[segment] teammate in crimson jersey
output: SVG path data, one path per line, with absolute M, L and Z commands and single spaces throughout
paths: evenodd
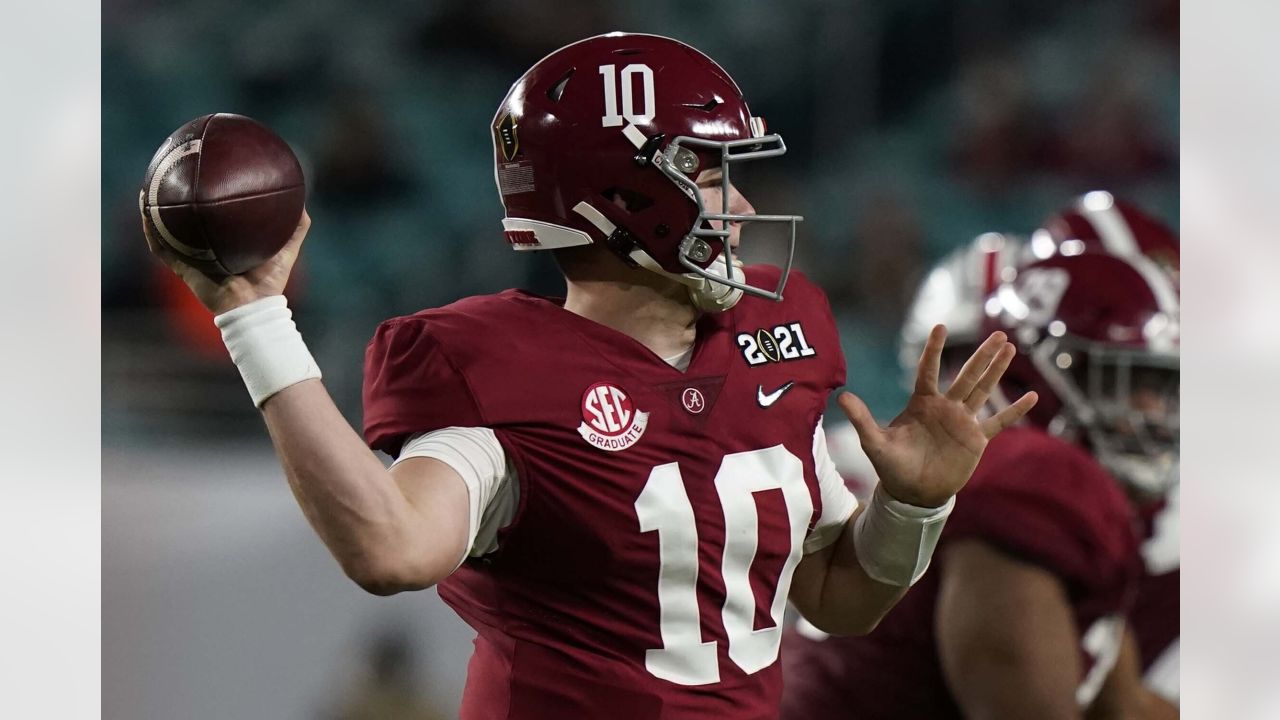
M 1095 422 L 1089 438 L 1090 445 L 1121 483 L 1139 516 L 1143 573 L 1134 607 L 1128 618 L 1132 642 L 1124 648 L 1136 652 L 1132 668 L 1143 673 L 1148 716 L 1168 717 L 1176 713 L 1179 694 L 1178 668 L 1179 606 L 1179 558 L 1177 416 L 1176 397 L 1169 398 L 1169 381 L 1140 389 L 1136 400 L 1166 415 L 1167 421 L 1154 427 L 1154 433 L 1142 428 L 1145 423 L 1134 423 L 1137 432 L 1108 430 L 1102 422 Z M 1176 288 L 1180 275 L 1178 238 L 1169 228 L 1132 205 L 1119 201 L 1103 190 L 1080 195 L 1071 205 L 1048 218 L 1034 238 L 1047 245 L 1046 238 L 1068 249 L 1100 250 L 1120 254 L 1140 252 L 1170 275 Z M 1119 444 L 1108 439 L 1114 436 L 1123 440 Z M 1176 365 L 1171 380 L 1176 384 Z M 1170 368 L 1162 370 L 1168 377 Z
M 1126 499 L 1112 479 L 1085 451 L 1030 427 L 1010 429 L 990 444 L 976 473 L 962 492 L 941 539 L 932 569 L 881 623 L 875 632 L 865 637 L 830 637 L 806 624 L 789 634 L 782 654 L 787 688 L 782 718 L 863 718 L 1074 717 L 1095 698 L 1118 655 L 1124 627 L 1123 616 L 1131 607 L 1137 583 L 1136 540 Z M 1003 687 L 974 678 L 984 665 L 1003 674 Z M 990 696 L 1001 689 L 1005 697 Z
M 1036 386 L 1044 399 L 1030 415 L 1031 425 L 1010 431 L 993 440 L 969 484 L 962 491 L 939 546 L 934 569 L 867 638 L 830 638 L 803 623 L 786 638 L 784 718 L 1082 717 L 1165 717 L 1137 685 L 1137 669 L 1125 636 L 1125 616 L 1134 617 L 1139 574 L 1137 533 L 1128 492 L 1159 474 L 1176 447 L 1177 290 L 1172 278 L 1144 253 L 1038 232 L 1025 244 L 1005 235 L 986 234 L 951 256 L 926 278 L 904 329 L 904 346 L 920 341 L 919 323 L 946 320 L 958 347 L 975 342 L 985 318 L 995 317 L 1024 347 L 992 399 Z M 1101 194 L 1091 194 L 1090 207 L 1101 211 Z M 1166 247 L 1176 263 L 1177 242 Z M 848 444 L 838 431 L 830 439 Z
M 553 249 L 568 286 L 563 301 L 510 290 L 383 322 L 366 351 L 365 440 L 397 458 L 388 470 L 337 413 L 279 295 L 310 220 L 278 257 L 247 274 L 216 282 L 183 265 L 147 231 L 150 243 L 210 309 L 267 425 L 300 506 L 345 571 L 371 593 L 386 594 L 440 584 L 440 594 L 479 632 L 461 712 L 464 718 L 771 718 L 777 716 L 782 612 L 789 599 L 816 625 L 834 633 L 866 633 L 925 571 L 941 526 L 990 439 L 1034 406 L 1034 392 L 983 420 L 976 415 L 1015 354 L 1004 333 L 993 333 L 943 393 L 936 384 L 944 330 L 931 331 L 909 406 L 888 428 L 878 427 L 856 396 L 840 399 L 880 477 L 881 493 L 860 508 L 827 460 L 820 416 L 831 390 L 843 383 L 844 365 L 825 296 L 789 267 L 798 216 L 757 214 L 729 180 L 735 164 L 781 155 L 786 145 L 747 109 L 737 85 L 710 59 L 673 39 L 615 33 L 566 46 L 538 62 L 514 85 L 493 119 L 495 178 L 505 209 L 504 237 L 515 250 Z M 745 266 L 736 253 L 743 223 L 779 223 L 789 236 L 785 267 Z

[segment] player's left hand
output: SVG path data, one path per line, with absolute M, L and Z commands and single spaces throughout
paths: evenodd
M 937 385 L 946 330 L 941 324 L 932 328 L 918 367 L 914 391 L 905 409 L 884 429 L 877 424 L 863 401 L 851 392 L 842 393 L 838 401 L 854 427 L 884 489 L 896 500 L 923 507 L 939 507 L 964 486 L 976 467 L 989 440 L 1024 416 L 1036 404 L 1037 394 L 1029 391 L 1015 402 L 982 421 L 977 415 L 1017 351 L 1002 332 L 993 332 L 970 357 L 944 395 Z

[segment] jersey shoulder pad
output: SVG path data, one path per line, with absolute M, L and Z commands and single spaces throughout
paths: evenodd
M 1041 566 L 1071 582 L 1089 584 L 1129 576 L 1136 558 L 1137 536 L 1134 514 L 1117 483 L 1086 451 L 1034 428 L 1011 428 L 991 441 L 971 480 L 956 498 L 956 505 L 946 528 L 947 538 L 968 537 L 984 540 L 1015 556 Z
M 362 398 L 364 407 L 364 436 L 370 447 L 395 455 L 408 435 L 453 426 L 471 427 L 486 425 L 485 417 L 469 383 L 469 367 L 473 354 L 485 352 L 485 340 L 501 337 L 504 328 L 515 325 L 512 293 L 465 298 L 450 305 L 388 320 L 380 324 L 366 348 Z

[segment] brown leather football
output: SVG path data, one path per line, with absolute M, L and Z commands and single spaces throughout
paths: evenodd
M 243 273 L 272 257 L 285 245 L 299 223 L 305 199 L 305 182 L 299 162 L 287 143 L 267 127 L 248 117 L 218 112 L 197 118 L 177 129 L 156 152 L 146 172 L 140 198 L 141 211 L 152 222 L 157 237 L 190 264 L 215 277 Z

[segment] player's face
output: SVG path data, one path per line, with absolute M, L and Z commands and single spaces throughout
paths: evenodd
M 1178 405 L 1179 375 L 1176 368 L 1135 365 L 1125 368 L 1126 373 L 1113 366 L 1102 368 L 1093 388 L 1102 420 L 1127 451 L 1136 454 L 1156 455 L 1176 450 L 1178 438 Z
M 723 193 L 721 185 L 722 172 L 719 168 L 705 171 L 699 175 L 697 182 L 703 202 L 708 211 L 714 213 L 722 212 Z M 754 208 L 734 185 L 730 182 L 729 205 L 729 214 L 755 214 Z M 730 222 L 730 247 L 736 251 L 740 243 L 741 223 Z M 712 226 L 716 229 L 721 229 L 724 221 L 711 221 Z
M 1129 402 L 1133 417 L 1139 419 L 1144 426 L 1143 430 L 1151 434 L 1156 441 L 1162 444 L 1176 444 L 1176 417 L 1178 410 L 1178 371 L 1165 368 L 1135 368 L 1132 374 Z

